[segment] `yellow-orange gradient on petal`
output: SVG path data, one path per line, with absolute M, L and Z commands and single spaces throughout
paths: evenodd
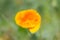
M 41 16 L 40 15 L 36 10 L 32 9 L 27 9 L 29 10 L 23 10 L 18 12 L 15 17 L 16 24 L 22 27 L 22 28 L 26 28 L 32 33 L 34 33 L 38 31 L 40 27 L 41 21 Z

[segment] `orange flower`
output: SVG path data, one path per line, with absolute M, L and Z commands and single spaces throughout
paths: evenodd
M 37 11 L 32 9 L 28 9 L 30 10 L 24 10 L 17 13 L 15 17 L 16 24 L 24 28 L 26 28 L 32 33 L 34 33 L 38 31 L 40 27 L 41 21 L 41 17 Z

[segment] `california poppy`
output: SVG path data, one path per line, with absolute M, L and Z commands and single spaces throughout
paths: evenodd
M 34 33 L 38 31 L 40 27 L 41 21 L 41 16 L 40 15 L 36 10 L 32 9 L 27 9 L 29 10 L 24 10 L 17 12 L 16 16 L 15 17 L 16 24 L 22 27 L 22 28 L 26 28 L 32 33 Z

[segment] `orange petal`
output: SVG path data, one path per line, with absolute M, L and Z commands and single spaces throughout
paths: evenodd
M 32 33 L 34 33 L 38 31 L 40 27 L 41 20 L 41 16 L 40 15 L 37 11 L 33 9 L 28 9 L 30 10 L 24 10 L 17 13 L 15 17 L 16 24 L 22 27 L 23 28 L 29 28 L 29 31 Z M 31 29 L 30 30 L 30 28 L 31 28 Z
M 29 29 L 29 31 L 33 34 L 37 32 L 40 28 L 40 24 L 38 25 L 37 25 L 33 28 Z

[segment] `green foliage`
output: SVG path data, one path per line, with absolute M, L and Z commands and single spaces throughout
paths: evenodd
M 16 40 L 60 40 L 60 0 L 0 0 L 0 37 L 4 38 L 2 39 Z M 41 26 L 40 30 L 36 33 L 35 34 L 31 34 L 27 29 L 24 29 L 19 26 L 16 25 L 15 20 L 15 16 L 17 12 L 22 10 L 29 9 L 31 9 L 29 8 L 35 9 L 39 12 L 42 18 Z M 5 37 L 8 36 L 8 38 Z

